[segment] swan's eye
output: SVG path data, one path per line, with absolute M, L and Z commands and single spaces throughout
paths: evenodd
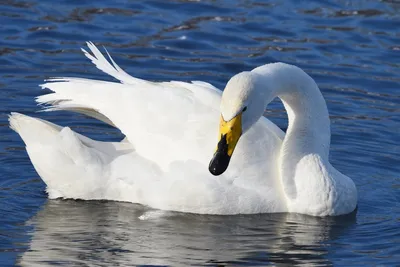
M 242 112 L 245 112 L 247 110 L 247 106 L 243 108 Z

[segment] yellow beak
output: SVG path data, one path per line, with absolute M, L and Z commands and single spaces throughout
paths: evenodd
M 242 133 L 242 112 L 229 121 L 225 121 L 222 116 L 220 120 L 219 141 L 216 150 L 212 159 L 209 165 L 209 171 L 214 175 L 219 175 L 226 171 L 230 161 L 230 159 Z

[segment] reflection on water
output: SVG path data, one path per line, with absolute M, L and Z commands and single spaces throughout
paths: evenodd
M 29 250 L 24 253 L 18 261 L 23 266 L 48 266 L 65 263 L 69 266 L 99 265 L 106 266 L 126 266 L 141 264 L 162 265 L 217 264 L 223 265 L 236 264 L 240 265 L 251 264 L 304 264 L 305 266 L 331 263 L 325 257 L 324 241 L 335 240 L 355 225 L 355 215 L 333 218 L 319 218 L 294 214 L 275 214 L 232 216 L 210 216 L 151 210 L 142 206 L 128 203 L 110 202 L 96 202 L 49 200 L 38 214 L 28 222 L 34 226 Z

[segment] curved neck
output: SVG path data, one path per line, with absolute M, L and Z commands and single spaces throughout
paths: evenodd
M 265 92 L 265 86 L 269 86 L 268 90 L 272 92 L 266 99 L 266 105 L 275 97 L 279 97 L 283 103 L 288 115 L 288 127 L 283 144 L 282 151 L 284 155 L 287 149 L 296 151 L 296 155 L 313 153 L 317 153 L 322 157 L 327 159 L 329 154 L 330 138 L 330 122 L 328 110 L 324 99 L 317 85 L 313 79 L 298 67 L 281 63 L 270 64 L 257 68 L 252 71 L 261 75 L 262 82 Z
M 282 101 L 288 114 L 288 128 L 281 148 L 280 157 L 280 170 L 284 191 L 289 198 L 296 198 L 295 175 L 296 167 L 300 160 L 307 155 L 312 154 L 317 155 L 323 163 L 328 162 L 330 142 L 330 121 L 326 103 L 319 89 L 314 80 L 298 67 L 289 65 L 276 63 L 267 65 L 268 69 L 262 67 L 252 70 L 263 75 L 263 83 L 267 86 L 271 86 L 275 96 L 279 97 Z
M 300 157 L 309 154 L 317 154 L 322 158 L 327 160 L 329 155 L 330 139 L 330 122 L 329 115 L 325 101 L 317 85 L 314 82 L 314 85 L 305 87 L 292 85 L 289 90 L 278 93 L 278 96 L 283 103 L 288 115 L 288 127 L 282 147 L 283 157 L 286 152 L 297 152 L 294 154 Z

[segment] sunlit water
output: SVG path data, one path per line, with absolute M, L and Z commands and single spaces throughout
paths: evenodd
M 319 266 L 330 265 L 349 266 L 372 265 L 395 266 L 400 264 L 400 8 L 399 1 L 316 1 L 128 1 L 84 1 L 23 1 L 1 0 L 0 8 L 0 266 L 47 266 L 53 265 L 78 266 L 192 265 L 246 265 Z M 72 76 L 109 79 L 87 61 L 79 50 L 87 39 L 106 46 L 120 66 L 135 76 L 152 80 L 205 80 L 222 89 L 232 74 L 270 62 L 281 61 L 297 65 L 307 71 L 319 84 L 331 114 L 332 134 L 331 161 L 336 168 L 354 179 L 359 191 L 358 211 L 348 216 L 333 218 L 319 218 L 290 214 L 273 214 L 238 216 L 206 216 L 159 211 L 131 203 L 47 200 L 44 184 L 31 165 L 20 138 L 8 128 L 7 114 L 12 111 L 39 116 L 62 125 L 72 125 L 74 130 L 99 140 L 119 140 L 122 136 L 115 129 L 80 115 L 65 113 L 38 114 L 33 98 L 42 93 L 37 85 L 52 76 Z M 274 101 L 265 114 L 284 130 L 288 122 L 281 103 Z

